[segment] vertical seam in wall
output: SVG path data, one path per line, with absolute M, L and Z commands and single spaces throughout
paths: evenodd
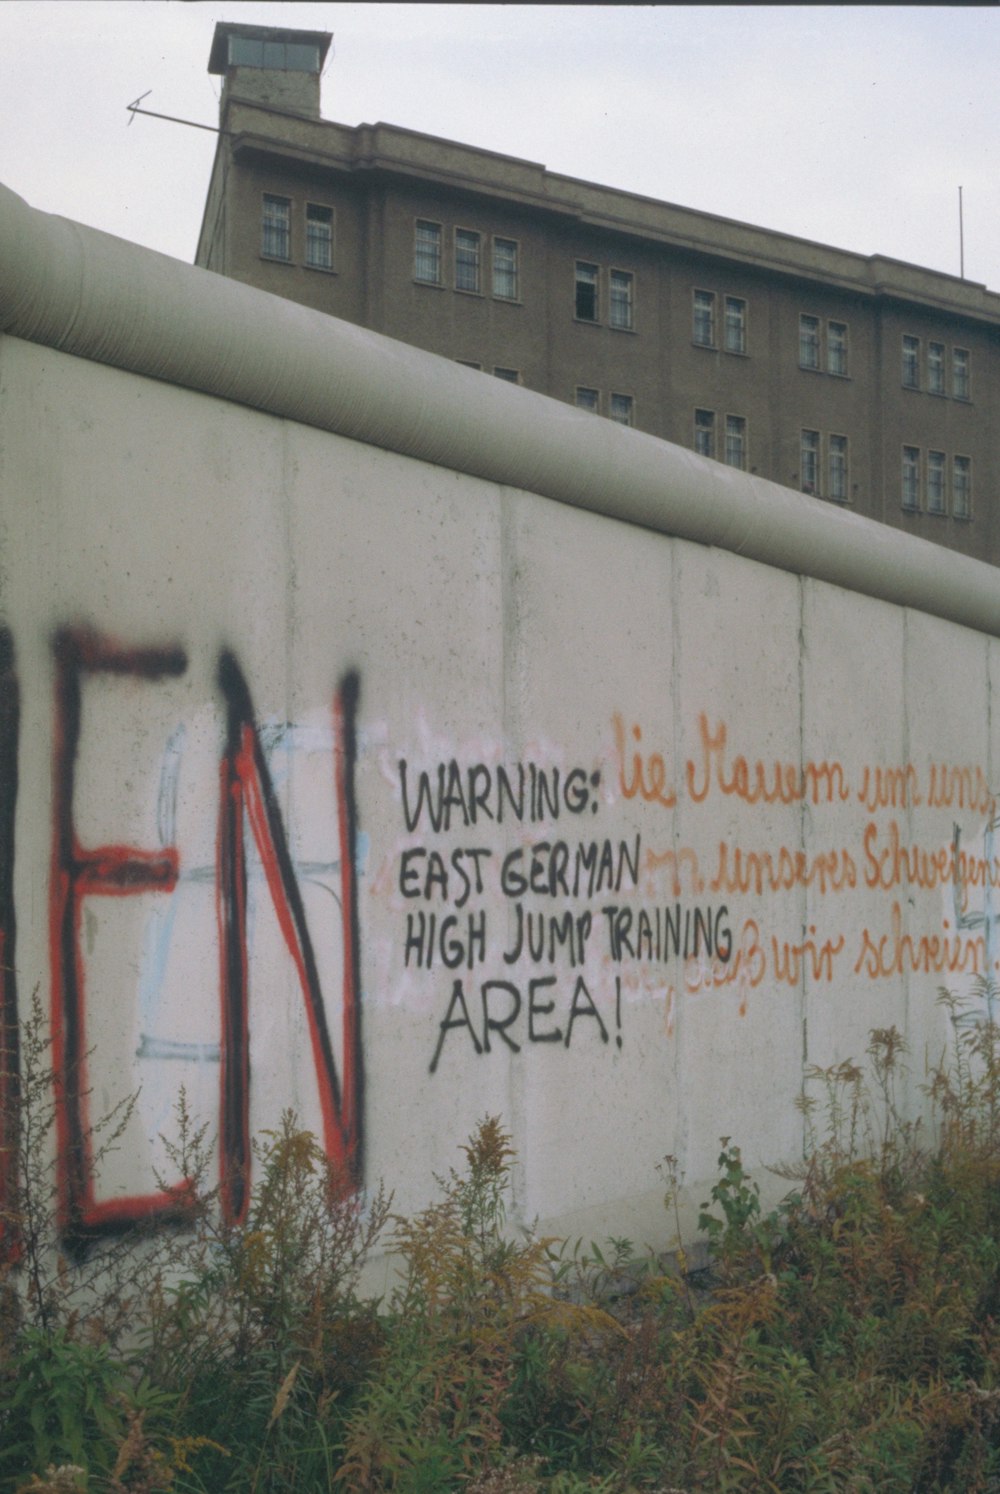
M 805 747 L 805 714 L 806 578 L 800 575 L 798 581 L 799 618 L 798 631 L 798 704 L 799 726 L 799 765 L 800 783 L 804 785 Z M 802 1071 L 800 1079 L 800 1092 L 804 1095 L 805 1075 L 808 1059 L 808 990 L 807 963 L 804 956 L 800 961 L 799 1009 Z M 799 848 L 805 862 L 808 807 L 804 793 L 800 800 L 799 825 Z M 805 943 L 809 897 L 808 885 L 803 885 L 801 906 L 802 942 Z M 802 1142 L 804 1147 L 804 1110 L 802 1110 L 803 1121 Z
M 669 600 L 671 624 L 670 694 L 674 772 L 678 774 L 681 761 L 680 675 L 681 671 L 681 615 L 678 573 L 679 544 L 671 537 L 668 541 L 670 557 L 670 593 Z M 679 1176 L 683 1175 L 689 1144 L 687 1123 L 683 1104 L 681 1046 L 684 1040 L 684 1025 L 683 980 L 678 977 L 674 1003 L 674 1035 L 665 1039 L 673 1045 L 673 1065 L 674 1151 L 677 1155 Z M 680 817 L 676 806 L 672 816 L 672 846 L 676 857 L 681 834 Z M 683 792 L 677 785 L 677 805 L 683 805 Z M 666 1034 L 666 1012 L 663 1028 Z
M 523 734 L 517 682 L 511 675 L 516 671 L 520 650 L 520 637 L 517 574 L 517 550 L 512 513 L 513 496 L 510 489 L 498 485 L 496 489 L 498 504 L 501 640 L 500 720 L 500 754 L 503 761 L 509 754 L 519 760 L 523 748 Z M 507 1129 L 521 1138 L 511 1177 L 511 1221 L 524 1225 L 531 1138 L 525 1122 L 524 1065 L 507 1060 Z M 511 901 L 506 899 L 505 948 L 509 948 Z M 513 832 L 513 822 L 505 832 L 502 843 L 503 853 L 508 851 L 508 838 Z

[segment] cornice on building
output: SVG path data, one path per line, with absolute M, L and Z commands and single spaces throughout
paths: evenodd
M 234 157 L 268 158 L 347 175 L 413 181 L 507 203 L 593 229 L 792 279 L 835 288 L 859 297 L 923 307 L 1000 328 L 1000 296 L 983 285 L 880 255 L 866 256 L 775 231 L 552 172 L 541 164 L 382 123 L 345 126 L 332 121 L 305 119 L 231 95 L 221 123 Z

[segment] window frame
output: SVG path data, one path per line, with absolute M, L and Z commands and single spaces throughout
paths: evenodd
M 612 330 L 633 332 L 635 328 L 635 273 L 613 266 L 608 270 L 608 325 Z M 624 300 L 626 319 L 622 321 L 616 319 L 616 307 L 615 286 L 616 278 L 625 283 L 627 293 Z
M 826 326 L 826 347 L 825 366 L 827 374 L 832 377 L 849 378 L 850 354 L 849 324 L 836 318 L 828 318 Z M 842 353 L 843 366 L 839 368 L 834 367 L 834 348 Z M 834 328 L 842 329 L 842 336 L 835 337 Z
M 925 477 L 926 511 L 930 516 L 946 516 L 948 509 L 947 476 L 947 453 L 938 449 L 927 449 L 925 461 Z M 933 500 L 932 473 L 940 476 L 940 507 Z M 939 457 L 939 462 L 935 461 Z
M 518 369 L 494 365 L 493 370 L 493 376 L 503 381 L 514 384 L 521 384 L 522 380 L 521 371 Z
M 468 228 L 462 225 L 454 225 L 452 237 L 453 263 L 453 289 L 460 294 L 482 296 L 482 231 Z M 460 259 L 460 252 L 469 252 L 464 247 L 460 248 L 460 236 L 465 236 L 469 241 L 474 241 L 474 260 L 468 261 L 474 269 L 474 285 L 464 285 L 459 283 L 460 275 L 460 266 L 464 268 L 466 261 Z
M 491 245 L 491 294 L 494 299 L 515 303 L 520 302 L 520 241 L 501 235 L 493 234 Z M 498 282 L 497 244 L 511 245 L 513 249 L 512 262 L 512 272 L 513 294 L 509 295 L 497 288 Z
M 800 491 L 810 496 L 820 497 L 820 479 L 822 448 L 822 436 L 819 430 L 807 428 L 800 428 L 799 476 Z M 807 476 L 807 470 L 810 466 L 812 473 L 811 481 Z
M 926 384 L 928 393 L 937 396 L 945 396 L 947 392 L 946 381 L 947 377 L 946 370 L 947 347 L 945 343 L 929 339 L 927 343 L 926 370 Z
M 443 288 L 443 226 L 441 222 L 420 218 L 414 218 L 414 243 L 413 280 L 416 284 Z M 432 241 L 435 246 L 436 276 L 432 278 L 419 273 L 420 265 L 421 229 L 435 229 L 435 235 Z
M 901 334 L 901 384 L 904 389 L 921 391 L 921 339 L 913 334 Z M 907 375 L 912 371 L 912 379 Z
M 799 312 L 798 324 L 798 365 L 801 370 L 811 372 L 822 372 L 822 320 L 817 314 Z M 804 355 L 807 349 L 811 350 L 812 356 L 808 358 Z M 808 330 L 812 332 L 812 337 L 807 339 L 805 335 Z
M 717 345 L 716 292 L 698 286 L 692 288 L 692 342 L 694 346 L 715 350 Z M 704 338 L 699 336 L 699 298 L 703 298 L 704 304 L 701 309 L 707 316 L 708 337 Z
M 921 448 L 904 443 L 901 448 L 901 506 L 904 512 L 913 513 L 921 513 L 921 493 L 922 455 Z M 913 501 L 908 503 L 908 478 L 911 474 L 913 479 Z
M 611 391 L 608 403 L 608 419 L 627 428 L 635 428 L 635 399 L 634 395 L 616 391 Z M 621 418 L 615 414 L 615 401 L 622 401 L 627 402 L 627 418 Z
M 693 419 L 693 448 L 696 454 L 712 460 L 717 460 L 717 418 L 716 411 L 702 407 L 695 407 Z M 701 450 L 699 444 L 699 434 L 706 434 L 708 439 L 705 443 L 711 450 Z M 707 420 L 699 421 L 700 416 L 708 417 Z
M 952 367 L 952 397 L 957 400 L 967 402 L 971 400 L 971 352 L 968 348 L 960 346 L 953 346 L 951 359 Z M 962 381 L 963 389 L 959 392 L 958 385 L 959 356 L 964 360 L 962 367 Z
M 574 321 L 590 325 L 599 325 L 601 305 L 600 289 L 601 265 L 588 261 L 574 260 Z M 593 302 L 593 315 L 588 315 L 581 312 L 581 286 L 592 290 Z M 586 275 L 581 275 L 581 271 L 593 272 L 593 279 L 589 279 Z
M 725 416 L 724 449 L 724 464 L 731 467 L 735 470 L 747 471 L 749 467 L 749 440 L 748 421 L 747 417 L 727 412 Z M 730 426 L 737 423 L 739 428 L 737 433 L 740 443 L 741 460 L 738 464 L 729 460 L 731 432 Z
M 972 492 L 973 466 L 971 456 L 963 454 L 954 454 L 952 458 L 952 517 L 962 522 L 972 521 Z M 963 483 L 959 483 L 960 471 L 963 475 Z M 963 495 L 960 505 L 959 495 L 960 490 Z
M 747 356 L 748 342 L 748 302 L 746 298 L 724 293 L 723 298 L 723 351 L 734 356 Z M 740 307 L 737 324 L 739 346 L 730 346 L 730 330 L 731 326 L 730 307 Z
M 307 199 L 304 206 L 305 242 L 303 263 L 305 268 L 328 273 L 335 273 L 335 231 L 336 217 L 334 205 Z M 310 251 L 315 238 L 310 229 L 310 213 L 311 209 L 329 213 L 328 227 L 329 231 L 328 238 L 319 241 L 327 244 L 329 252 L 329 263 L 320 263 L 311 258 Z
M 827 475 L 827 496 L 830 501 L 841 503 L 850 502 L 850 451 L 849 438 L 846 434 L 835 432 L 828 435 L 826 471 Z M 841 483 L 834 479 L 835 460 L 838 460 L 838 470 L 842 473 L 842 493 L 836 490 Z M 835 448 L 834 442 L 842 443 L 842 447 Z
M 575 393 L 574 404 L 576 408 L 594 414 L 600 414 L 600 390 L 589 386 L 575 386 Z M 581 402 L 581 395 L 593 396 L 593 402 Z
M 261 203 L 261 225 L 260 258 L 277 263 L 292 263 L 293 238 L 292 233 L 292 217 L 293 199 L 279 194 L 263 192 Z M 279 253 L 268 247 L 268 230 L 274 231 L 274 220 L 269 218 L 268 208 L 281 203 L 285 210 L 283 228 L 277 231 L 283 232 L 287 252 Z

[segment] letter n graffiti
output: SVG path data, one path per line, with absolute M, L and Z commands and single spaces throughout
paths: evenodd
M 355 722 L 359 687 L 356 673 L 345 675 L 334 697 L 335 783 L 339 823 L 343 960 L 343 1084 L 338 1076 L 314 950 L 278 802 L 256 728 L 252 698 L 234 655 L 225 651 L 219 662 L 219 684 L 227 705 L 226 747 L 222 758 L 217 887 L 221 959 L 222 1043 L 220 1146 L 222 1205 L 228 1219 L 242 1220 L 248 1206 L 250 1163 L 250 1054 L 245 823 L 249 823 L 282 934 L 294 964 L 305 1005 L 319 1095 L 326 1154 L 347 1183 L 358 1184 L 362 1171 L 363 1073 L 355 855 L 356 815 L 354 796 Z

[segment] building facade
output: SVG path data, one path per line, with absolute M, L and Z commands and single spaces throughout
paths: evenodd
M 208 68 L 223 78 L 219 140 L 195 263 L 630 426 L 979 558 L 1000 562 L 1000 461 L 995 435 L 1000 407 L 1000 295 L 971 282 L 890 259 L 847 252 L 550 172 L 544 166 L 383 124 L 348 127 L 319 117 L 319 86 L 329 35 L 219 23 Z

